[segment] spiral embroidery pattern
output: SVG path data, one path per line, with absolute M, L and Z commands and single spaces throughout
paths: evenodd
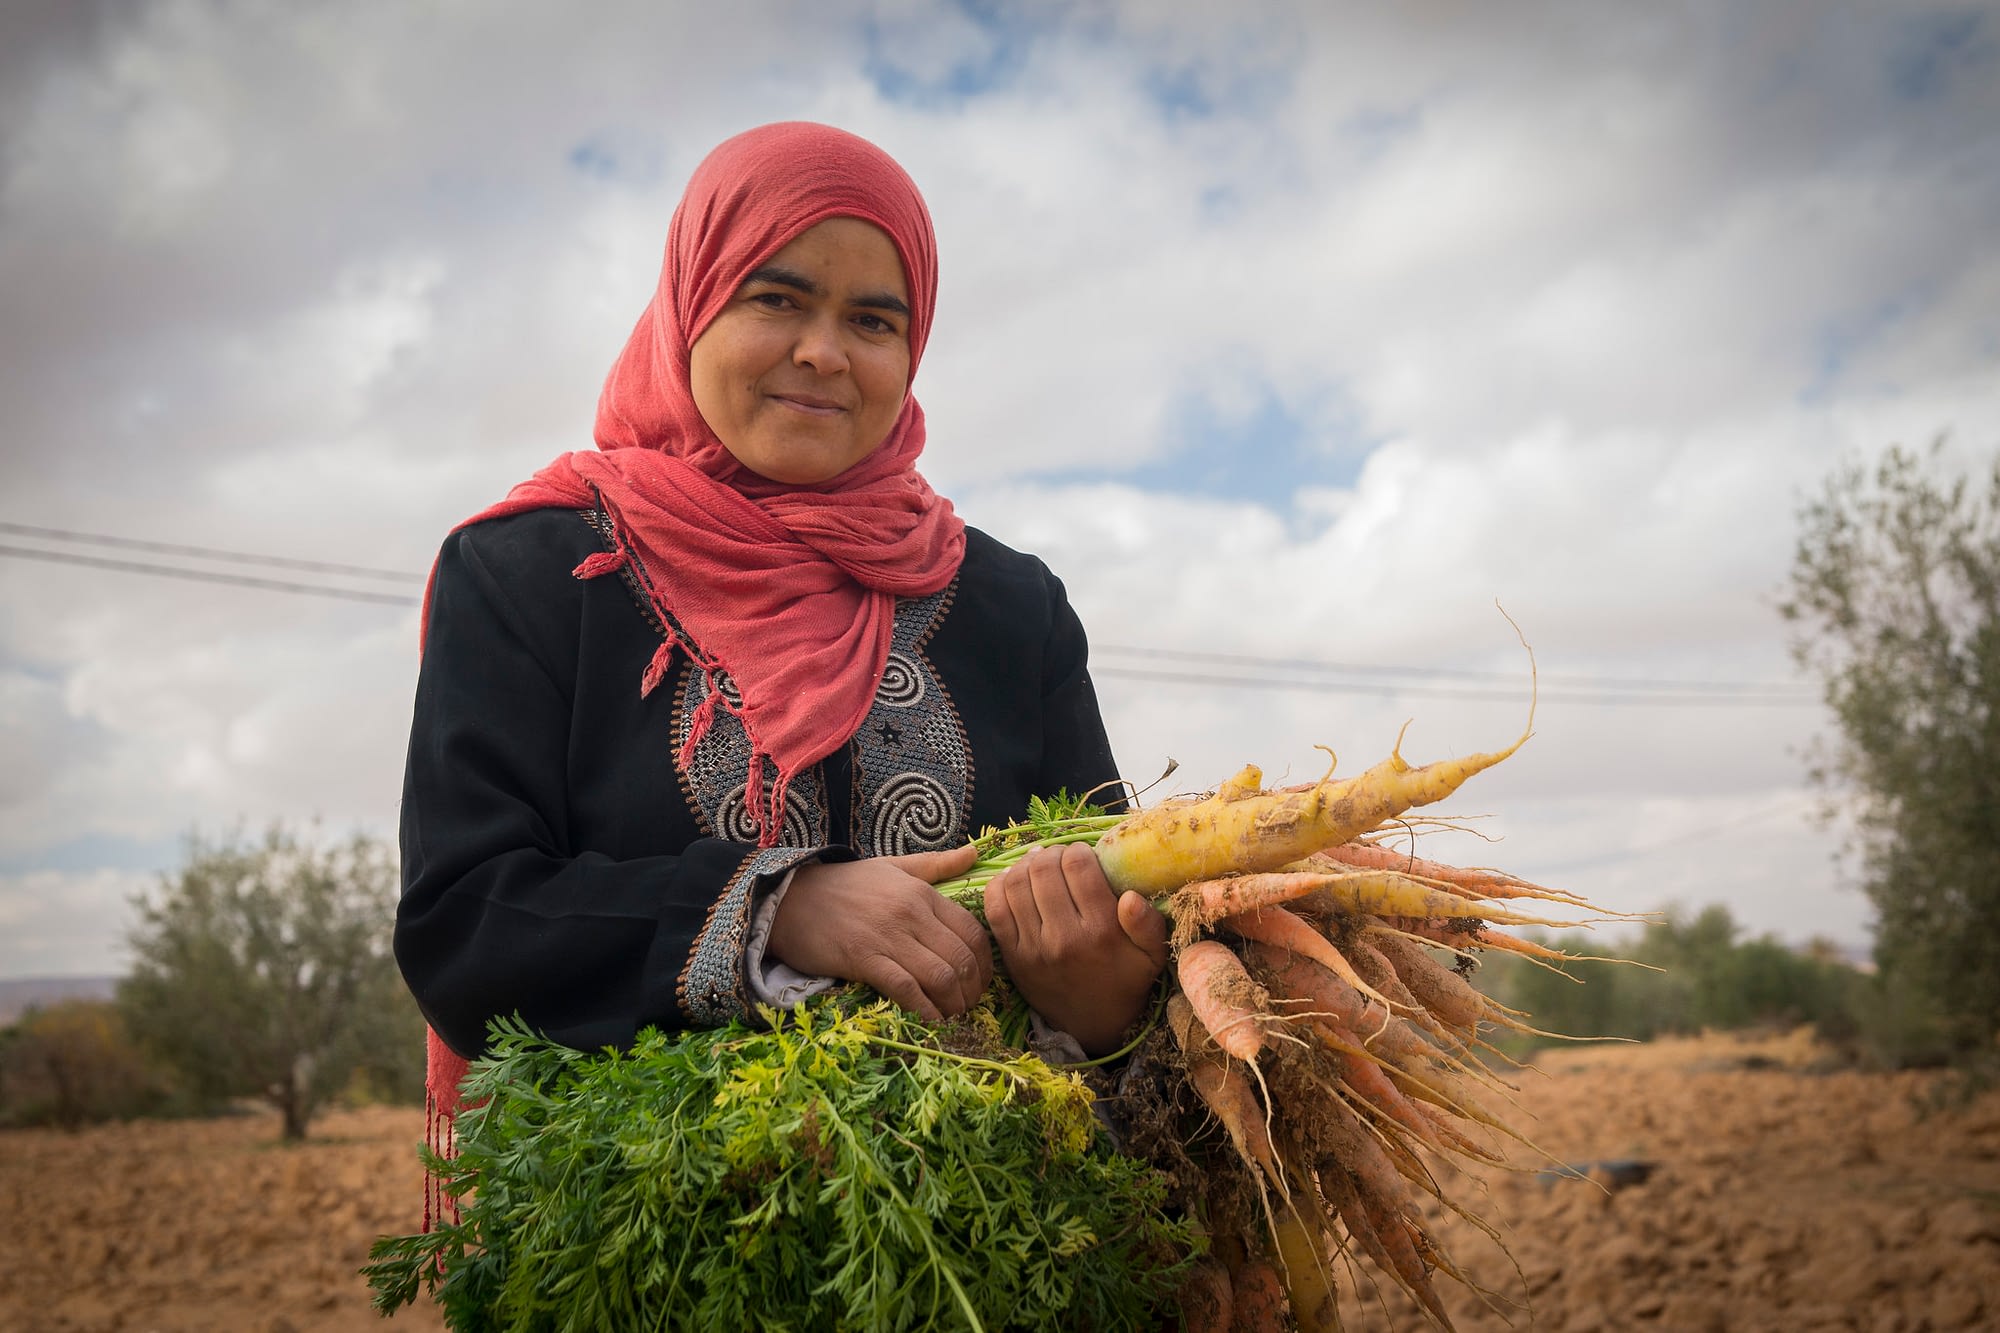
M 726 840 L 755 844 L 758 840 L 758 832 L 745 799 L 747 783 L 738 785 L 721 799 L 712 816 L 717 836 Z M 788 792 L 781 820 L 781 834 L 777 844 L 782 847 L 805 847 L 824 841 L 823 837 L 815 839 L 810 815 L 804 802 L 799 798 L 796 780 L 793 789 Z
M 891 779 L 872 801 L 866 838 L 878 855 L 896 855 L 942 847 L 956 840 L 958 809 L 942 783 L 924 773 L 906 772 Z
M 759 836 L 744 799 L 751 754 L 749 739 L 739 719 L 726 708 L 716 708 L 708 730 L 681 773 L 690 803 L 713 837 L 755 844 Z M 796 847 L 822 846 L 829 837 L 829 821 L 820 776 L 815 769 L 797 774 L 789 786 L 781 823 L 780 846 Z M 672 741 L 677 755 L 685 743 L 695 713 L 709 693 L 709 674 L 701 669 L 686 670 L 678 688 L 673 716 Z M 732 703 L 741 699 L 736 685 L 725 673 L 717 672 L 714 688 Z M 763 776 L 767 794 L 771 775 L 768 769 Z
M 949 605 L 952 587 L 938 593 L 898 604 L 887 666 L 867 718 L 852 744 L 856 813 L 854 835 L 860 851 L 870 855 L 895 855 L 951 847 L 967 836 L 972 778 L 970 755 L 961 723 L 947 693 L 921 649 Z
M 923 701 L 926 691 L 925 677 L 927 673 L 921 662 L 891 648 L 881 681 L 876 690 L 876 705 L 880 707 L 907 708 L 915 707 Z

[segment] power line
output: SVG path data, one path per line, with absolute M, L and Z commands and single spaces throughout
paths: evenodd
M 1095 676 L 1173 684 L 1190 684 L 1264 690 L 1287 690 L 1386 697 L 1415 695 L 1476 701 L 1527 702 L 1531 691 L 1524 686 L 1510 690 L 1456 688 L 1442 685 L 1294 680 L 1188 672 L 1156 671 L 1112 665 L 1094 665 L 1090 672 Z M 1543 700 L 1578 704 L 1620 706 L 1816 706 L 1818 699 L 1802 695 L 1776 695 L 1764 696 L 1717 694 L 1674 695 L 1654 692 L 1617 693 L 1601 688 L 1596 693 L 1540 692 Z
M 277 580 L 98 557 L 75 553 L 54 552 L 0 545 L 0 555 L 187 580 L 393 606 L 416 606 L 421 601 L 418 597 Z
M 1098 646 L 1097 676 L 1161 683 L 1393 697 L 1407 695 L 1518 703 L 1530 697 L 1517 674 L 1441 667 L 1400 667 L 1111 644 Z M 1578 675 L 1541 677 L 1557 690 L 1542 697 L 1580 704 L 1616 706 L 1813 706 L 1820 700 L 1781 683 L 1665 680 Z M 0 556 L 403 608 L 421 603 L 417 596 L 235 574 L 156 563 L 0 544 Z M 0 531 L 46 539 L 333 575 L 412 582 L 419 576 L 405 572 L 0 521 Z M 1238 673 L 1158 670 L 1101 662 L 1103 655 L 1243 667 Z M 1508 688 L 1468 688 L 1447 684 L 1425 685 L 1423 680 L 1504 683 Z M 1293 679 L 1297 673 L 1385 678 L 1377 680 Z
M 1519 673 L 1455 668 L 1381 666 L 1306 659 L 1283 659 L 1241 654 L 1144 647 L 1115 644 L 1095 644 L 1093 653 L 1246 667 L 1257 670 L 1386 676 L 1493 682 L 1518 682 Z M 1805 687 L 1789 682 L 1692 681 L 1577 675 L 1543 674 L 1540 679 L 1547 684 L 1631 691 L 1659 690 L 1682 694 L 1753 694 L 1761 696 L 1795 694 Z M 1360 686 L 1351 692 L 1365 692 Z
M 0 521 L 0 532 L 46 539 L 230 562 L 409 583 L 417 577 L 405 571 L 306 560 L 101 534 Z

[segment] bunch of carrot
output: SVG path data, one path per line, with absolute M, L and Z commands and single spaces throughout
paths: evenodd
M 1151 1045 L 1226 1132 L 1227 1145 L 1196 1165 L 1207 1197 L 1255 1198 L 1233 1225 L 1211 1216 L 1211 1253 L 1181 1303 L 1190 1328 L 1284 1328 L 1287 1310 L 1300 1329 L 1337 1328 L 1334 1273 L 1360 1255 L 1404 1290 L 1442 1327 L 1451 1323 L 1431 1280 L 1435 1272 L 1466 1281 L 1426 1229 L 1418 1203 L 1424 1194 L 1469 1217 L 1441 1193 L 1427 1156 L 1497 1160 L 1496 1150 L 1474 1126 L 1510 1133 L 1487 1099 L 1505 1086 L 1475 1057 L 1486 1024 L 1525 1027 L 1523 1016 L 1481 995 L 1460 973 L 1470 951 L 1492 947 L 1557 959 L 1563 955 L 1490 929 L 1500 924 L 1567 925 L 1518 911 L 1520 901 L 1539 899 L 1594 912 L 1583 900 L 1490 870 L 1466 870 L 1416 858 L 1388 845 L 1402 813 L 1445 798 L 1472 776 L 1513 755 L 1530 733 L 1503 750 L 1413 768 L 1399 752 L 1356 777 L 1266 792 L 1257 769 L 1249 767 L 1208 796 L 1167 801 L 1111 824 L 1087 820 L 1057 837 L 1093 843 L 1112 886 L 1151 897 L 1174 921 L 1174 975 L 1165 1012 L 1172 1043 Z

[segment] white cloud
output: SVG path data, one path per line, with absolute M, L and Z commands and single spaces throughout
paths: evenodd
M 723 135 L 767 119 L 824 117 L 876 138 L 906 163 L 934 206 L 944 265 L 940 321 L 917 384 L 933 425 L 926 469 L 977 523 L 1051 561 L 1102 644 L 1514 673 L 1525 664 L 1494 600 L 1522 622 L 1550 682 L 1563 675 L 1783 681 L 1790 672 L 1776 615 L 1797 502 L 1837 460 L 1952 429 L 1964 454 L 1991 454 L 2000 330 L 1995 34 L 1897 3 L 1579 7 L 1048 4 L 996 13 L 919 5 L 614 7 L 586 32 L 550 7 L 218 7 L 165 0 L 9 44 L 0 155 L 0 395 L 9 405 L 4 519 L 423 572 L 445 530 L 562 449 L 586 446 L 600 379 L 653 288 L 668 214 L 693 162 Z M 411 612 L 0 561 L 0 701 L 10 761 L 0 800 L 1 911 L 63 912 L 58 851 L 318 813 L 334 828 L 390 826 L 414 661 Z M 1832 839 L 1798 820 L 1799 748 L 1824 721 L 1818 710 L 1579 704 L 1549 682 L 1534 742 L 1467 795 L 1506 818 L 1509 859 L 1576 868 L 1626 908 L 1670 890 L 1788 934 L 1860 934 L 1866 916 L 1821 873 Z M 1521 724 L 1516 701 L 1246 690 L 1121 679 L 1108 657 L 1100 684 L 1119 753 L 1142 780 L 1171 752 L 1198 786 L 1251 759 L 1298 777 L 1319 765 L 1314 742 L 1377 758 L 1407 716 L 1421 756 L 1493 747 Z M 1298 438 L 1259 455 L 1242 438 L 1271 407 Z M 1223 497 L 1169 481 L 1229 463 L 1244 484 Z M 1685 848 L 1709 835 L 1729 840 L 1721 868 Z M 83 947 L 50 925 L 50 951 Z

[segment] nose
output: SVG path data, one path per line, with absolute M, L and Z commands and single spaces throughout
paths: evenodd
M 811 319 L 804 322 L 794 348 L 793 359 L 796 365 L 809 367 L 822 375 L 833 375 L 845 372 L 849 364 L 843 329 L 837 317 Z

